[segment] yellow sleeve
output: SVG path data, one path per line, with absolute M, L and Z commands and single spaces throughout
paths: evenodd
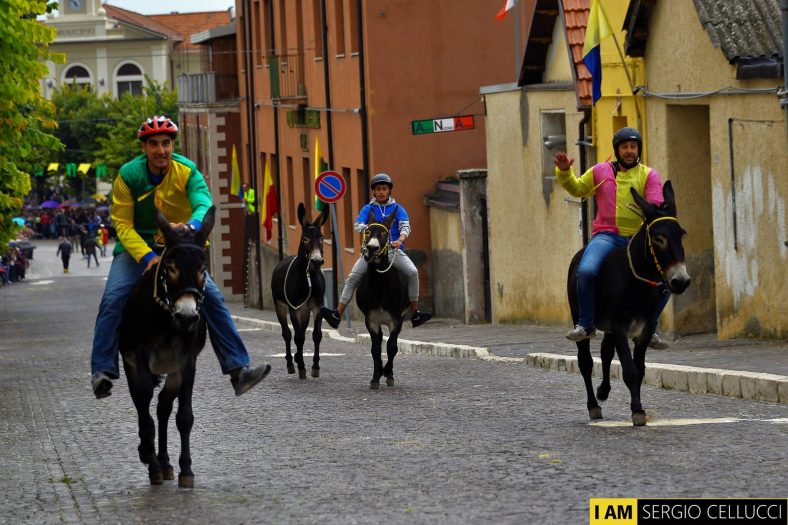
M 572 196 L 580 198 L 586 198 L 594 194 L 595 189 L 593 175 L 593 167 L 589 169 L 579 178 L 575 176 L 571 167 L 567 170 L 561 170 L 556 166 L 555 171 L 556 177 L 560 185 Z
M 113 185 L 111 214 L 111 218 L 115 227 L 118 238 L 128 253 L 138 262 L 147 254 L 152 251 L 134 228 L 134 202 L 130 190 L 121 176 L 117 176 Z

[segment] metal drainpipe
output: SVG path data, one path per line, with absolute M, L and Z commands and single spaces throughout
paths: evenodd
M 322 29 L 322 36 L 324 81 L 326 102 L 326 122 L 328 141 L 328 161 L 330 169 L 335 169 L 333 158 L 333 139 L 331 97 L 329 69 L 329 60 L 327 30 L 327 17 L 326 0 L 321 0 Z M 333 307 L 336 308 L 338 301 L 338 250 L 335 226 L 332 221 L 331 235 L 332 237 L 332 255 L 333 261 L 332 282 L 334 302 Z M 326 204 L 330 207 L 332 204 Z
M 277 199 L 277 209 L 279 210 L 278 231 L 278 257 L 280 261 L 284 258 L 283 236 L 284 236 L 283 230 L 282 203 L 281 181 L 280 158 L 279 125 L 279 112 L 277 104 L 273 104 L 272 110 L 273 114 L 274 148 L 274 153 L 276 160 L 275 171 L 276 177 Z M 273 12 L 273 2 L 268 3 L 268 18 L 271 22 L 269 30 L 269 47 L 271 54 L 275 56 L 275 26 Z
M 254 95 L 254 74 L 253 65 L 251 8 L 252 0 L 243 0 L 242 5 L 245 14 L 244 23 L 244 58 L 246 70 L 247 118 L 247 123 L 249 135 L 248 153 L 250 177 L 250 185 L 257 199 L 258 193 L 257 189 L 256 138 L 256 125 Z M 259 253 L 255 258 L 256 263 L 254 269 L 258 286 L 259 307 L 263 308 L 260 260 Z M 255 245 L 259 245 L 260 234 L 259 205 L 255 202 L 254 220 L 255 226 L 252 233 L 255 240 Z M 245 242 L 248 247 L 248 232 L 245 231 Z
M 585 126 L 590 118 L 590 110 L 584 110 L 583 116 L 579 123 L 578 134 L 579 139 L 578 144 L 580 148 L 580 173 L 584 174 L 587 168 L 587 147 L 590 144 L 586 141 Z M 581 224 L 583 244 L 585 247 L 588 243 L 589 239 L 587 219 L 588 211 L 588 203 L 586 199 L 582 199 L 581 202 Z
M 365 57 L 364 49 L 363 16 L 363 0 L 357 0 L 358 10 L 358 18 L 357 22 L 358 26 L 357 32 L 359 40 L 359 49 L 358 53 L 359 67 L 359 84 L 360 102 L 359 113 L 361 124 L 362 152 L 362 168 L 364 176 L 364 188 L 360 188 L 359 191 L 365 191 L 369 183 L 369 145 L 368 128 L 366 104 L 365 71 L 364 63 Z

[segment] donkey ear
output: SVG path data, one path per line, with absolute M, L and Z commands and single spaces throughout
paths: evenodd
M 303 226 L 305 225 L 304 218 L 305 218 L 306 210 L 305 206 L 303 202 L 300 202 L 298 207 L 297 214 L 298 219 L 299 223 Z
M 215 220 L 215 206 L 211 206 L 204 216 L 201 227 L 200 231 L 196 235 L 195 239 L 195 243 L 199 246 L 203 246 L 206 240 L 209 236 L 214 226 Z
M 395 206 L 394 210 L 383 220 L 383 223 L 386 227 L 390 229 L 397 215 L 398 211 L 398 206 Z
M 178 239 L 178 235 L 172 228 L 168 220 L 161 212 L 157 207 L 155 213 L 157 226 L 164 236 L 167 244 L 172 244 L 176 243 Z
M 630 190 L 632 195 L 635 202 L 647 216 L 655 214 L 655 207 L 643 198 L 635 189 L 631 187 Z
M 674 191 L 672 187 L 672 182 L 669 180 L 664 183 L 663 188 L 663 205 L 666 211 L 671 215 L 675 217 L 677 215 L 676 211 L 675 196 Z

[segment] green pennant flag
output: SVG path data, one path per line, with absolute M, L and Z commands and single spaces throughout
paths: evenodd
M 43 166 L 35 169 L 34 174 L 35 177 L 43 177 L 45 173 Z
M 77 173 L 77 167 L 75 163 L 67 163 L 66 166 L 66 176 L 69 177 L 76 177 Z
M 105 179 L 107 175 L 107 171 L 106 164 L 102 163 L 103 164 L 98 164 L 95 169 L 96 175 L 98 178 Z

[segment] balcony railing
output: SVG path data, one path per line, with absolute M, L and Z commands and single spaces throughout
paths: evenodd
M 222 73 L 209 72 L 196 74 L 186 74 L 178 76 L 178 103 L 213 103 L 231 100 L 239 98 L 238 78 L 235 73 Z
M 277 100 L 288 100 L 305 99 L 307 96 L 304 80 L 304 54 L 296 54 L 294 55 L 285 55 L 271 56 L 267 57 L 267 64 L 269 71 L 271 94 L 272 99 Z

